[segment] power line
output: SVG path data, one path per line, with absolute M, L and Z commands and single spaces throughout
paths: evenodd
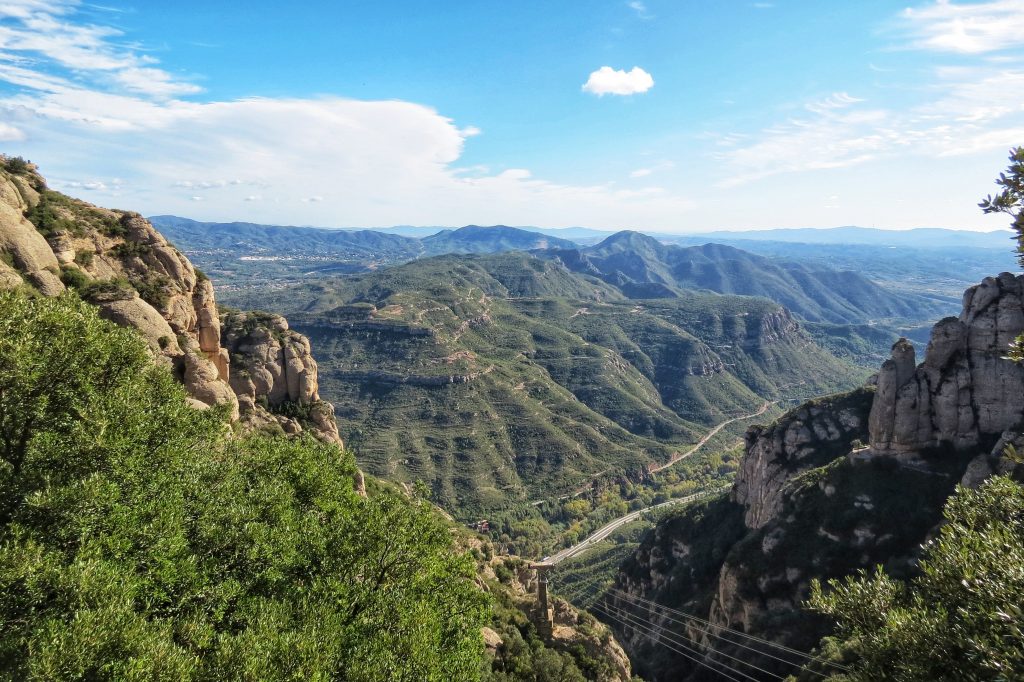
M 616 593 L 625 599 L 638 601 L 679 615 L 702 624 L 710 628 L 715 628 L 737 636 L 746 638 L 764 645 L 769 646 L 806 659 L 810 662 L 821 662 L 849 672 L 853 671 L 848 667 L 835 662 L 823 660 L 808 653 L 737 630 L 721 624 L 716 624 L 696 616 L 638 596 L 629 594 L 616 588 L 611 588 L 610 592 Z M 738 642 L 733 642 L 738 645 Z
M 707 662 L 702 659 L 686 653 L 677 649 L 667 642 L 662 640 L 661 636 L 653 631 L 632 624 L 612 614 L 595 604 L 593 608 L 606 617 L 616 621 L 624 626 L 633 628 L 645 635 L 655 644 L 659 644 L 672 651 L 720 675 L 733 682 L 741 682 L 743 681 L 721 670 L 714 668 Z M 728 670 L 732 670 L 720 663 Z M 691 649 L 692 652 L 698 653 Z
M 753 652 L 791 666 L 798 667 L 805 665 L 805 662 L 793 661 L 781 658 L 773 654 L 724 637 L 715 633 L 709 629 L 703 631 L 705 635 L 715 638 L 724 642 Z M 681 625 L 687 625 L 691 622 L 682 620 L 667 614 L 661 613 L 660 615 L 666 619 L 677 623 Z M 652 607 L 661 607 L 661 605 L 652 602 L 647 608 L 653 611 Z M 827 676 L 817 671 L 807 671 L 813 674 L 823 677 Z M 633 604 L 639 607 L 644 607 L 644 605 L 634 601 Z M 704 626 L 707 627 L 725 627 L 723 626 Z
M 707 648 L 710 652 L 715 653 L 747 666 L 776 679 L 783 679 L 783 676 L 769 671 L 754 664 L 721 651 L 709 646 Z M 619 607 L 613 607 L 625 614 L 627 618 L 656 627 L 660 627 L 655 623 L 639 617 Z M 687 640 L 694 644 L 694 642 L 687 637 Z M 732 669 L 736 672 L 742 672 L 735 669 Z M 680 634 L 683 638 L 687 635 Z

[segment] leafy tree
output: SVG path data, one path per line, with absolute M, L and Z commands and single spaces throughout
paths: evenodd
M 1017 147 L 1010 150 L 1009 158 L 1010 164 L 1006 172 L 1000 174 L 995 183 L 1003 188 L 995 195 L 989 195 L 978 204 L 986 214 L 999 212 L 1009 214 L 1013 219 L 1011 225 L 1017 234 L 1017 250 L 1019 262 L 1024 266 L 1024 147 Z
M 892 579 L 879 568 L 874 573 L 830 581 L 828 592 L 816 580 L 812 585 L 811 608 L 838 620 L 837 638 L 846 656 L 853 656 L 851 673 L 839 677 L 851 680 L 1009 680 L 1024 677 L 1024 515 L 1024 487 L 1006 477 L 996 477 L 976 490 L 961 488 L 947 503 L 944 514 L 946 521 L 935 540 L 925 545 L 920 565 L 921 573 L 908 584 Z M 834 641 L 825 643 L 825 649 L 837 650 Z
M 486 596 L 473 585 L 474 567 L 468 556 L 453 552 L 450 531 L 425 502 L 383 492 L 365 500 L 352 491 L 353 461 L 350 454 L 312 439 L 231 437 L 222 410 L 197 411 L 187 406 L 184 392 L 167 370 L 155 366 L 137 335 L 99 319 L 94 309 L 70 294 L 56 299 L 31 299 L 5 292 L 0 300 L 0 680 L 210 680 L 214 679 L 405 680 L 477 679 L 483 650 L 479 632 L 488 612 Z
M 1009 159 L 1010 163 L 1006 172 L 1001 173 L 995 183 L 1003 189 L 995 195 L 989 195 L 978 204 L 985 214 L 994 213 L 1005 213 L 1012 217 L 1011 227 L 1016 231 L 1018 261 L 1024 268 L 1024 146 L 1010 149 Z M 1017 337 L 1010 348 L 1009 357 L 1017 362 L 1024 361 L 1024 335 Z

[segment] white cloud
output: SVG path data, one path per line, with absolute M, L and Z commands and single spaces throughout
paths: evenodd
M 470 125 L 465 127 L 460 130 L 462 136 L 467 138 L 476 136 L 481 135 L 483 131 L 479 128 L 475 126 Z
M 111 27 L 76 23 L 70 19 L 78 4 L 70 0 L 55 0 L 48 2 L 33 0 L 6 0 L 0 10 L 0 61 L 46 61 L 50 67 L 62 70 L 79 81 L 87 81 L 100 88 L 117 88 L 148 97 L 162 98 L 199 93 L 201 88 L 155 66 L 158 60 L 122 43 L 122 31 Z M 62 80 L 52 75 L 34 74 L 39 77 L 51 79 L 55 82 Z
M 904 10 L 902 17 L 902 25 L 913 48 L 966 54 L 977 54 L 996 51 L 1024 45 L 1024 0 L 996 0 L 978 3 L 954 3 L 947 0 L 939 0 L 930 4 Z
M 602 66 L 601 68 L 591 73 L 587 81 L 582 87 L 583 91 L 602 96 L 608 94 L 618 95 L 622 96 L 645 93 L 655 84 L 651 75 L 640 67 L 634 66 L 630 71 L 620 70 L 615 70 L 608 66 Z
M 670 161 L 664 161 L 649 167 L 639 168 L 634 170 L 629 174 L 632 179 L 641 178 L 649 176 L 655 173 L 673 169 L 676 165 Z
M 837 92 L 827 97 L 817 101 L 806 104 L 805 108 L 811 112 L 820 113 L 833 110 L 843 109 L 864 101 L 865 100 L 850 96 L 847 92 Z
M 628 2 L 628 6 L 635 11 L 638 17 L 645 20 L 653 18 L 653 15 L 649 13 L 648 9 L 645 3 L 640 0 L 633 0 Z
M 1024 70 L 992 71 L 990 67 L 941 67 L 936 69 L 927 90 L 933 97 L 914 107 L 904 110 L 862 107 L 863 100 L 840 93 L 804 106 L 811 115 L 793 119 L 762 130 L 745 144 L 741 144 L 743 138 L 731 138 L 723 151 L 715 155 L 733 173 L 720 183 L 727 187 L 779 174 L 856 166 L 872 160 L 913 155 L 928 158 L 957 156 L 1010 148 L 1024 139 Z
M 25 139 L 25 133 L 19 129 L 6 123 L 0 122 L 0 141 L 20 141 Z

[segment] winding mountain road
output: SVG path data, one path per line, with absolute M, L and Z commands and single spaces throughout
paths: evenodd
M 663 470 L 690 456 L 702 447 L 724 427 L 734 422 L 758 416 L 764 413 L 774 401 L 765 401 L 757 411 L 749 414 L 736 417 L 720 423 L 705 435 L 692 447 L 688 451 L 672 456 L 668 462 L 658 466 L 652 467 L 649 471 L 653 473 Z
M 674 499 L 655 505 L 631 512 L 608 523 L 577 544 L 560 551 L 535 564 L 554 566 L 589 549 L 595 544 L 605 539 L 620 527 L 637 519 L 647 512 L 679 504 L 690 502 L 699 498 L 727 489 L 729 485 L 721 488 L 705 491 L 684 497 Z M 702 447 L 723 428 L 732 423 L 764 414 L 774 401 L 765 401 L 757 411 L 721 422 L 706 434 L 690 449 L 673 457 L 665 464 L 649 469 L 652 473 L 660 471 L 690 456 Z

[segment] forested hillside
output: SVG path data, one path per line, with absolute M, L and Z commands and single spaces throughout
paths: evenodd
M 323 392 L 336 406 L 344 438 L 358 451 L 361 464 L 373 473 L 394 480 L 423 480 L 430 485 L 436 500 L 460 518 L 537 518 L 544 509 L 558 513 L 557 499 L 598 481 L 643 480 L 645 470 L 668 459 L 722 419 L 755 412 L 764 401 L 811 395 L 853 385 L 865 374 L 816 346 L 784 308 L 764 299 L 691 292 L 671 299 L 629 300 L 619 290 L 598 279 L 571 272 L 560 263 L 519 253 L 482 256 L 446 256 L 418 261 L 376 272 L 259 294 L 263 306 L 282 311 L 317 346 Z M 258 299 L 236 293 L 227 300 L 251 307 Z

